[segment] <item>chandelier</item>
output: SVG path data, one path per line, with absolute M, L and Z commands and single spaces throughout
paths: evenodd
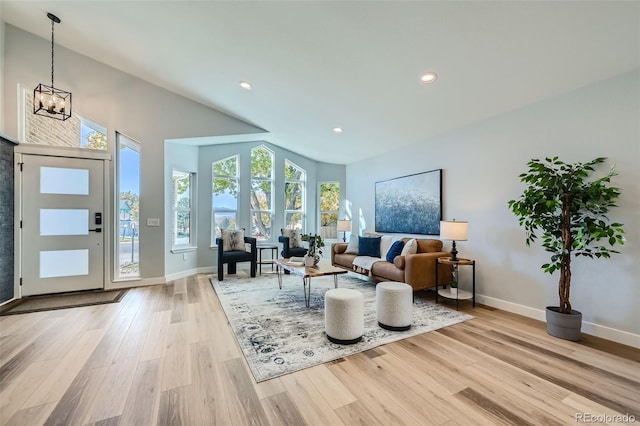
M 54 87 L 54 24 L 61 22 L 59 18 L 51 13 L 46 13 L 51 22 L 51 86 L 41 83 L 34 89 L 33 106 L 33 114 L 40 115 L 64 121 L 71 117 L 72 104 L 71 101 L 71 92 L 65 91 Z

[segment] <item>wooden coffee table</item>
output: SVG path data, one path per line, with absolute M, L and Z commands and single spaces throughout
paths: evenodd
M 302 277 L 303 279 L 305 302 L 306 308 L 310 307 L 310 286 L 312 277 L 316 277 L 332 275 L 334 278 L 334 284 L 335 288 L 338 288 L 338 275 L 348 273 L 345 269 L 338 268 L 331 265 L 330 264 L 320 263 L 314 266 L 306 267 L 299 263 L 291 263 L 289 258 L 285 258 L 283 259 L 273 259 L 273 264 L 275 265 L 278 278 L 279 288 L 282 289 L 282 270 L 288 271 L 294 275 Z

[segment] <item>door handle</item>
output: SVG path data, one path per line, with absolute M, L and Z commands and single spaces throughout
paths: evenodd
M 89 229 L 90 233 L 91 232 L 101 233 L 102 232 L 101 228 L 97 228 L 95 229 Z

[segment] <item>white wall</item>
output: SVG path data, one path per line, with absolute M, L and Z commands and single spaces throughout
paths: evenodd
M 550 276 L 539 268 L 549 258 L 539 246 L 526 247 L 524 232 L 507 206 L 507 201 L 520 195 L 523 188 L 518 177 L 530 159 L 557 155 L 566 162 L 588 161 L 599 156 L 607 156 L 620 174 L 611 183 L 623 189 L 618 208 L 609 217 L 625 224 L 627 242 L 621 253 L 610 260 L 587 260 L 579 258 L 573 262 L 572 306 L 583 313 L 583 331 L 623 342 L 640 346 L 640 148 L 640 72 L 635 71 L 564 95 L 423 141 L 414 145 L 347 166 L 347 197 L 355 215 L 362 214 L 366 229 L 374 230 L 374 184 L 378 181 L 439 168 L 443 168 L 443 200 L 444 218 L 470 221 L 469 240 L 458 244 L 459 255 L 477 259 L 477 290 L 482 302 L 539 318 L 545 306 L 557 305 L 557 274 Z
M 67 49 L 56 45 L 56 86 L 71 91 L 73 95 L 73 111 L 107 127 L 109 141 L 115 141 L 116 131 L 124 134 L 140 143 L 141 147 L 140 263 L 141 273 L 146 283 L 164 282 L 165 268 L 165 194 L 164 141 L 168 139 L 263 132 L 263 130 L 180 96 Z M 14 137 L 18 136 L 16 86 L 20 84 L 28 88 L 34 87 L 40 82 L 46 82 L 50 75 L 50 42 L 5 23 L 5 64 L 3 104 L 6 134 Z M 146 227 L 147 217 L 161 218 L 161 227 Z M 112 142 L 109 149 L 113 155 L 115 147 Z M 113 162 L 110 175 L 114 176 Z M 111 256 L 107 262 L 112 264 Z M 109 230 L 113 236 L 113 227 Z
M 5 99 L 4 90 L 4 65 L 5 33 L 5 24 L 1 16 L 1 6 L 0 9 L 0 99 Z M 5 133 L 4 124 L 4 102 L 0 101 L 0 134 Z

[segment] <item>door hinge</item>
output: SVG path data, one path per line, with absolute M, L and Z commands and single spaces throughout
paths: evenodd
M 20 221 L 20 225 L 19 226 L 21 230 L 23 226 L 23 223 L 21 219 Z
M 22 282 L 23 280 L 21 276 L 19 280 L 19 285 L 22 286 Z
M 23 171 L 23 167 L 24 163 L 23 162 L 19 162 L 21 163 L 18 163 L 20 167 L 20 171 L 22 172 Z

